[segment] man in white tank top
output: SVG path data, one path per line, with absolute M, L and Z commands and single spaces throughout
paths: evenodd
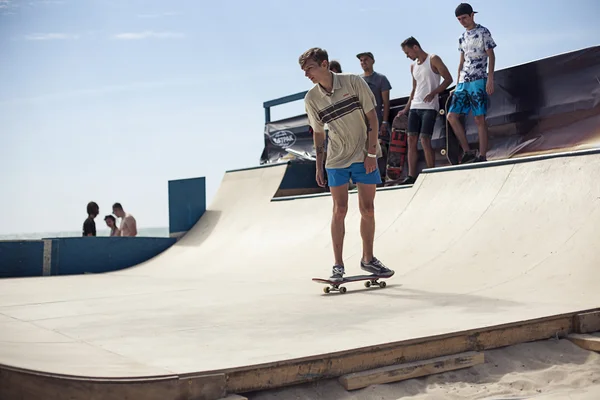
M 402 184 L 411 184 L 415 182 L 417 175 L 418 153 L 417 141 L 420 136 L 426 162 L 428 168 L 433 168 L 435 164 L 435 155 L 431 145 L 431 139 L 440 106 L 439 101 L 439 96 L 453 81 L 451 74 L 439 56 L 424 52 L 419 43 L 414 37 L 410 37 L 401 44 L 403 50 L 408 58 L 414 61 L 410 66 L 413 84 L 412 90 L 406 106 L 398 115 L 404 115 L 408 113 L 408 154 L 409 174 Z M 444 78 L 440 84 L 440 77 Z

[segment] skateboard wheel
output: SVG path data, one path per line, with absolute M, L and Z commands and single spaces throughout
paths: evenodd
M 442 108 L 439 112 L 440 115 L 444 115 L 445 114 L 445 110 L 443 109 Z
M 345 287 L 341 287 L 340 290 L 341 293 L 346 293 L 347 289 Z
M 369 288 L 371 286 L 371 282 L 369 281 L 367 281 L 364 283 L 365 287 Z
M 382 281 L 380 284 L 380 286 L 381 288 L 385 288 L 386 286 L 386 282 Z
M 329 287 L 325 287 L 323 290 L 326 294 L 330 293 L 330 289 Z
M 444 156 L 446 155 L 446 150 L 444 149 L 441 150 L 441 155 Z

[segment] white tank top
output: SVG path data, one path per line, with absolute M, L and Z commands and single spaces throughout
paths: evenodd
M 428 55 L 424 62 L 422 64 L 414 63 L 413 72 L 413 76 L 417 83 L 414 97 L 411 103 L 411 109 L 430 109 L 439 110 L 439 97 L 437 94 L 433 101 L 428 103 L 423 100 L 426 96 L 440 85 L 441 77 L 432 70 L 430 60 L 432 55 Z

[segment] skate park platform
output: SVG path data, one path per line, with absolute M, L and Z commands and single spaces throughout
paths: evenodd
M 413 186 L 379 189 L 376 198 L 375 255 L 397 272 L 385 288 L 366 288 L 360 283 L 346 285 L 349 292 L 326 294 L 310 278 L 329 276 L 332 263 L 330 239 L 331 198 L 327 195 L 272 201 L 288 166 L 284 164 L 227 172 L 213 201 L 197 224 L 167 251 L 133 268 L 96 275 L 8 279 L 0 281 L 0 385 L 5 399 L 102 399 L 125 398 L 164 399 L 218 399 L 226 395 L 297 384 L 387 365 L 562 336 L 577 330 L 583 314 L 592 315 L 600 306 L 597 230 L 600 220 L 600 150 L 592 150 L 426 170 Z M 360 273 L 361 244 L 357 195 L 351 193 L 346 221 L 345 260 L 347 274 Z

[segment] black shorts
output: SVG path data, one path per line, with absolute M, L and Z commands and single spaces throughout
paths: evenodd
M 434 127 L 436 122 L 437 115 L 437 111 L 432 109 L 410 109 L 408 117 L 408 136 L 417 136 L 419 135 L 431 138 L 433 134 Z

